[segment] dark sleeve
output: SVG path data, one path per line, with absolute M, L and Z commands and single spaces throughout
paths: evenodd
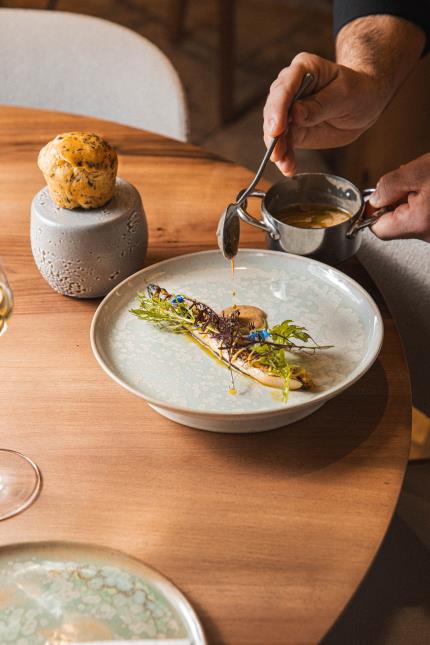
M 425 32 L 426 38 L 426 45 L 423 54 L 427 53 L 430 48 L 430 0 L 334 0 L 333 7 L 333 19 L 334 35 L 336 36 L 343 26 L 352 21 L 360 17 L 371 15 L 391 15 L 403 18 L 417 25 Z

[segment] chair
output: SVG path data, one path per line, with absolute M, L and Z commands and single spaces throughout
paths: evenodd
M 177 73 L 165 55 L 147 39 L 126 28 L 98 18 L 73 13 L 0 8 L 0 103 L 49 109 L 98 117 L 141 128 L 184 141 L 186 137 L 186 107 L 183 89 Z
M 382 242 L 369 232 L 365 233 L 359 255 L 360 259 L 379 288 L 392 313 L 402 338 L 411 376 L 413 407 L 412 445 L 411 458 L 430 459 L 430 244 L 414 240 L 405 240 Z M 382 175 L 430 151 L 430 129 L 427 124 L 430 111 L 430 56 L 424 56 L 375 125 L 354 142 L 343 149 L 338 149 L 336 164 L 337 173 L 348 178 L 361 187 L 374 186 Z M 411 118 L 411 105 L 416 106 Z
M 402 339 L 404 349 L 410 372 L 414 406 L 412 448 L 411 457 L 421 459 L 430 457 L 430 386 L 430 353 L 429 349 L 430 327 L 430 244 L 417 240 L 399 240 L 384 242 L 375 237 L 370 231 L 365 231 L 359 254 L 359 258 L 380 290 L 392 314 Z

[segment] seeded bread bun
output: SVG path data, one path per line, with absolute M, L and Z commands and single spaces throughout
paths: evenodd
M 45 177 L 52 200 L 60 207 L 69 209 L 80 208 L 89 209 L 101 207 L 111 199 L 114 193 L 117 168 L 117 156 L 115 150 L 102 138 L 95 133 L 75 132 L 70 132 L 57 135 L 54 139 L 41 149 L 38 158 L 38 165 Z

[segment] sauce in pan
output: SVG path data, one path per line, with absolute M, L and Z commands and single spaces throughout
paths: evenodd
M 351 219 L 351 214 L 342 209 L 325 204 L 293 204 L 272 214 L 278 220 L 289 225 L 301 228 L 310 228 L 315 229 L 332 227 Z

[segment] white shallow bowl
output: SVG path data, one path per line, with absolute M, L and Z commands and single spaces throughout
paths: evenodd
M 222 432 L 259 432 L 283 426 L 305 417 L 358 380 L 370 367 L 377 357 L 383 340 L 383 324 L 378 308 L 367 292 L 352 279 L 336 269 L 308 258 L 265 250 L 241 250 L 236 258 L 234 280 L 230 266 L 218 251 L 196 253 L 167 260 L 141 270 L 115 287 L 99 305 L 91 324 L 91 345 L 97 360 L 110 377 L 132 393 L 142 398 L 159 413 L 179 423 L 200 429 Z M 317 343 L 335 346 L 312 355 L 301 355 L 293 358 L 307 367 L 316 385 L 315 391 L 292 391 L 285 405 L 279 391 L 264 386 L 243 375 L 235 373 L 237 396 L 229 395 L 230 371 L 186 337 L 161 330 L 131 314 L 129 310 L 136 305 L 136 293 L 145 289 L 149 283 L 156 283 L 172 292 L 184 293 L 204 302 L 219 311 L 233 302 L 232 289 L 236 292 L 235 303 L 257 305 L 267 312 L 269 327 L 288 318 L 306 327 Z

